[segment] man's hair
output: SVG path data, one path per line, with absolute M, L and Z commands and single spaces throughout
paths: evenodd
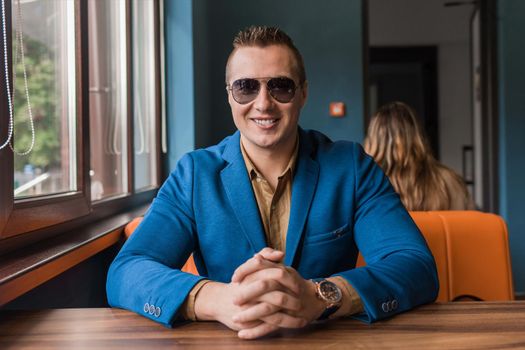
M 296 68 L 299 79 L 299 84 L 306 82 L 306 74 L 303 59 L 301 54 L 294 44 L 291 38 L 283 31 L 277 27 L 259 26 L 250 26 L 237 33 L 233 40 L 233 49 L 228 58 L 226 69 L 226 81 L 228 84 L 229 72 L 229 64 L 232 57 L 238 48 L 245 47 L 261 47 L 263 48 L 272 45 L 282 45 L 288 47 L 292 52 L 296 62 Z

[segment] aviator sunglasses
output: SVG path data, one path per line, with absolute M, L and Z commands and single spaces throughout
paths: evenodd
M 288 103 L 294 98 L 296 89 L 298 88 L 295 83 L 291 78 L 283 77 L 277 77 L 273 78 L 246 78 L 235 80 L 227 89 L 231 91 L 233 99 L 240 104 L 246 104 L 255 100 L 260 92 L 262 82 L 266 82 L 267 89 L 272 98 L 281 103 Z

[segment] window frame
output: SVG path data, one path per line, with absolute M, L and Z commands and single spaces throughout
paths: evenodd
M 78 169 L 77 174 L 77 191 L 63 194 L 53 194 L 40 197 L 15 199 L 13 192 L 14 174 L 12 170 L 14 165 L 14 155 L 8 147 L 1 151 L 7 154 L 9 168 L 7 181 L 11 188 L 3 195 L 7 204 L 7 218 L 0 223 L 0 238 L 7 238 L 53 225 L 89 214 L 90 191 L 88 191 L 90 185 L 85 176 L 89 171 L 89 162 L 86 169 L 86 159 L 89 159 L 89 153 L 84 152 L 85 146 L 89 146 L 89 125 L 85 123 L 85 116 L 88 111 L 85 101 L 86 97 L 89 98 L 84 82 L 87 76 L 88 67 L 84 53 L 87 48 L 82 42 L 83 33 L 80 29 L 82 25 L 81 7 L 79 1 L 75 1 L 75 71 L 76 75 L 75 88 L 76 114 L 75 118 L 76 124 L 76 156 Z M 10 74 L 12 78 L 12 27 L 10 23 L 8 33 L 8 53 L 11 60 L 9 64 Z M 11 18 L 12 8 L 6 6 L 6 13 Z M 11 89 L 13 82 L 10 78 Z M 11 5 L 11 1 L 5 3 Z M 31 216 L 31 220 L 26 219 Z
M 160 141 L 161 115 L 162 110 L 160 56 L 160 12 L 159 0 L 154 0 L 155 74 L 156 112 L 154 137 L 159 140 L 156 144 L 156 160 L 157 168 L 156 185 L 138 191 L 134 190 L 133 113 L 132 56 L 131 15 L 131 0 L 125 0 L 126 13 L 127 73 L 128 84 L 127 99 L 127 116 L 128 128 L 126 132 L 128 152 L 127 157 L 128 181 L 127 192 L 92 202 L 90 176 L 89 84 L 88 27 L 88 0 L 73 0 L 75 5 L 75 34 L 76 104 L 76 126 L 77 191 L 30 198 L 14 199 L 14 156 L 8 146 L 0 151 L 0 163 L 10 170 L 0 172 L 0 254 L 52 236 L 70 231 L 79 226 L 135 208 L 152 200 L 162 181 L 162 158 Z M 12 87 L 12 2 L 6 0 L 6 21 L 10 83 Z M 9 118 L 7 102 L 0 105 L 0 125 L 8 125 Z M 1 101 L 7 101 L 5 82 L 0 91 Z M 4 141 L 7 136 L 7 128 L 1 128 L 0 137 Z M 3 62 L 3 46 L 0 53 Z
M 161 94 L 166 92 L 162 91 L 161 50 L 161 20 L 160 22 L 161 11 L 160 0 L 153 0 L 154 46 L 154 59 L 155 65 L 154 70 L 155 82 L 155 131 L 153 136 L 157 141 L 155 144 L 155 154 L 157 155 L 156 164 L 156 185 L 144 187 L 137 190 L 134 188 L 135 182 L 132 177 L 128 177 L 128 193 L 138 193 L 150 191 L 154 189 L 158 189 L 162 183 L 162 173 L 163 169 L 162 162 L 162 127 L 163 111 L 162 98 Z M 128 59 L 128 79 L 129 83 L 128 94 L 128 121 L 132 131 L 134 130 L 134 115 L 133 92 L 134 85 L 132 77 L 133 65 L 133 32 L 134 28 L 131 27 L 132 22 L 132 11 L 131 0 L 127 1 L 127 22 L 128 30 L 127 45 L 128 51 L 127 55 Z M 128 160 L 128 174 L 133 174 L 135 169 L 134 144 L 134 137 L 133 132 L 128 136 L 129 145 Z

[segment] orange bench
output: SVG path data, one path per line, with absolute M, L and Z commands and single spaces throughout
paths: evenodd
M 412 217 L 426 239 L 436 261 L 440 288 L 437 301 L 450 301 L 463 299 L 493 301 L 514 299 L 507 231 L 504 220 L 500 216 L 474 211 L 431 211 L 429 212 L 410 212 Z M 136 218 L 125 227 L 125 234 L 128 238 L 143 218 Z M 192 257 L 184 264 L 183 271 L 198 274 Z M 357 267 L 365 265 L 363 259 L 359 256 Z

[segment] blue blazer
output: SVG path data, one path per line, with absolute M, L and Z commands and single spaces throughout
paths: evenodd
M 382 171 L 358 144 L 343 141 L 333 142 L 319 132 L 299 129 L 299 152 L 292 187 L 291 209 L 286 241 L 285 264 L 293 267 L 306 279 L 342 275 L 355 289 L 363 301 L 365 312 L 357 317 L 365 321 L 372 322 L 434 300 L 439 292 L 435 263 L 424 239 Z M 178 310 L 195 284 L 203 278 L 228 283 L 235 269 L 267 245 L 257 205 L 240 148 L 240 134 L 237 132 L 217 145 L 185 154 L 159 191 L 143 221 L 123 247 L 109 269 L 106 295 L 111 306 L 129 309 L 166 325 L 171 325 L 177 320 Z M 192 252 L 200 277 L 179 271 Z M 366 267 L 354 268 L 359 250 L 367 263 Z

